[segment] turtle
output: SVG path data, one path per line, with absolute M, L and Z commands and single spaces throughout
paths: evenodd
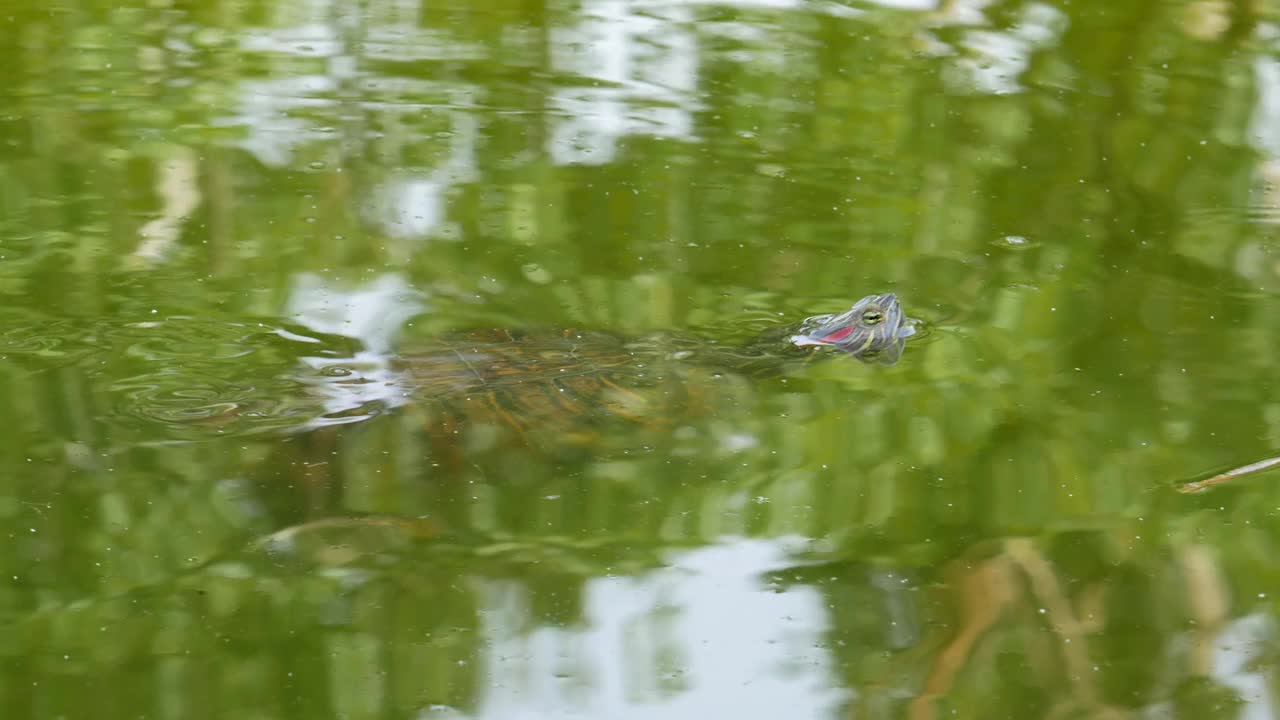
M 705 373 L 711 368 L 713 378 L 776 373 L 789 348 L 829 348 L 864 362 L 892 365 L 899 360 L 906 338 L 916 333 L 916 321 L 907 318 L 893 292 L 865 296 L 841 313 L 810 317 L 781 336 L 773 331 L 742 347 L 723 346 L 703 339 L 661 335 L 627 339 L 603 332 L 564 330 L 545 333 L 505 329 L 476 331 L 444 338 L 403 351 L 397 358 L 403 384 L 411 406 L 432 408 L 429 421 L 436 433 L 447 437 L 480 426 L 512 429 L 527 440 L 538 434 L 544 443 L 561 444 L 580 430 L 615 421 L 663 422 L 706 404 L 701 401 L 708 385 Z M 703 383 L 690 380 L 696 372 L 704 372 Z
M 498 329 L 463 332 L 401 347 L 387 375 L 335 374 L 330 381 L 389 389 L 377 403 L 393 409 L 400 431 L 369 436 L 362 432 L 381 411 L 368 411 L 368 403 L 330 415 L 289 436 L 261 473 L 263 479 L 287 476 L 291 482 L 262 484 L 269 497 L 288 487 L 306 494 L 301 501 L 286 493 L 270 504 L 293 521 L 326 515 L 350 471 L 360 473 L 384 458 L 386 437 L 415 442 L 437 476 L 451 477 L 483 467 L 495 470 L 491 477 L 519 475 L 514 470 L 527 459 L 544 468 L 589 451 L 594 459 L 696 438 L 699 419 L 719 421 L 756 399 L 751 383 L 756 376 L 780 374 L 789 358 L 851 357 L 866 363 L 896 364 L 907 339 L 917 333 L 917 321 L 907 318 L 893 293 L 864 296 L 844 312 L 811 317 L 795 325 L 767 332 L 744 345 L 721 344 L 709 339 L 664 333 L 632 338 L 601 332 L 573 330 L 545 331 Z

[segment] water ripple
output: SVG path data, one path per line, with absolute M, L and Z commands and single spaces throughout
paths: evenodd
M 9 319 L 0 335 L 0 362 L 9 361 L 29 377 L 42 378 L 47 371 L 71 372 L 85 380 L 86 392 L 101 397 L 99 421 L 131 428 L 152 440 L 218 434 L 250 434 L 301 427 L 320 417 L 340 413 L 348 423 L 377 412 L 357 407 L 366 399 L 352 399 L 351 407 L 337 406 L 326 385 L 362 382 L 362 368 L 349 362 L 353 355 L 350 340 L 267 323 L 174 316 L 155 320 L 82 322 L 78 320 L 25 317 Z M 55 382 L 65 384 L 60 375 Z

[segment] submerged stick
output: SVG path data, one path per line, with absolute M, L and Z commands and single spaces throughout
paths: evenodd
M 1280 465 L 1280 456 L 1265 459 L 1239 467 L 1231 469 L 1206 479 L 1186 483 L 1175 488 L 1178 492 L 1187 494 L 1200 492 L 1223 482 L 1255 473 Z

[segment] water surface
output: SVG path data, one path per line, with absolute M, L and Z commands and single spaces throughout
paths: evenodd
M 1175 492 L 1180 482 L 1280 453 L 1280 223 L 1280 27 L 1274 2 L 807 2 L 167 3 L 16 3 L 0 23 L 0 375 L 10 428 L 0 441 L 0 524 L 9 548 L 0 561 L 0 690 L 7 717 L 778 718 L 1271 717 L 1274 713 L 1280 489 L 1276 474 L 1244 477 L 1192 496 Z M 462 412 L 442 380 L 405 379 L 404 357 L 478 329 L 602 333 L 670 361 L 621 420 L 578 410 L 540 416 L 508 395 L 475 393 L 516 413 Z M 848 361 L 697 365 L 687 355 L 729 350 L 874 292 L 894 292 L 927 327 L 892 367 Z

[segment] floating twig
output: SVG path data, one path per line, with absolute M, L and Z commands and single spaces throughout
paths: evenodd
M 1258 461 L 1223 472 L 1203 480 L 1188 482 L 1177 487 L 1176 490 L 1181 493 L 1195 493 L 1203 491 L 1215 485 L 1234 479 L 1266 470 L 1280 465 L 1280 455 Z

